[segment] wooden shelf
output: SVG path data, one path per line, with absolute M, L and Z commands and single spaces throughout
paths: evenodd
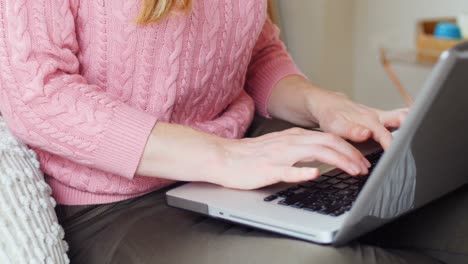
M 421 54 L 428 55 L 434 55 L 439 53 L 436 51 L 426 51 L 422 52 L 415 49 L 407 48 L 393 47 L 385 46 L 381 46 L 386 52 L 387 59 L 390 63 L 405 64 L 426 67 L 431 67 L 436 63 L 421 61 L 419 58 Z

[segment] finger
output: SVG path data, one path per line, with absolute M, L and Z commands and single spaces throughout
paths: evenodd
M 362 153 L 354 146 L 345 140 L 337 136 L 333 135 L 330 136 L 332 137 L 328 136 L 329 140 L 326 139 L 322 141 L 322 144 L 341 153 L 345 155 L 350 159 L 361 165 L 361 167 L 365 172 L 371 166 L 370 162 L 366 159 Z M 367 129 L 369 132 L 369 136 L 371 136 L 372 135 L 369 129 Z
M 365 141 L 369 139 L 371 135 L 371 131 L 367 128 L 366 127 L 356 123 L 348 122 L 346 125 L 348 126 L 347 130 L 348 130 L 346 138 L 355 142 L 361 142 Z
M 395 110 L 397 111 L 382 112 L 379 116 L 380 121 L 385 127 L 398 128 L 402 125 L 408 114 L 408 110 Z
M 411 108 L 406 107 L 405 108 L 395 109 L 395 111 L 398 111 L 403 112 L 407 114 L 409 113 L 410 109 Z
M 319 169 L 315 168 L 309 168 L 303 167 L 305 168 L 289 167 L 285 167 L 281 169 L 276 170 L 281 173 L 279 176 L 279 181 L 291 183 L 301 182 L 308 181 L 312 180 L 316 178 L 320 175 L 320 173 Z
M 376 121 L 370 121 L 366 124 L 370 130 L 371 130 L 373 139 L 377 142 L 382 146 L 384 150 L 388 149 L 392 141 L 392 134 L 380 123 Z
M 261 136 L 262 139 L 265 140 L 271 141 L 275 141 L 281 138 L 287 138 L 291 136 L 303 135 L 304 134 L 311 131 L 301 128 L 296 127 L 292 128 L 280 131 L 269 133 Z
M 361 165 L 361 163 L 352 161 L 343 154 L 327 147 L 320 145 L 314 145 L 310 146 L 305 145 L 301 146 L 294 146 L 289 150 L 293 152 L 291 155 L 293 156 L 294 163 L 301 162 L 317 161 L 331 165 L 339 168 L 343 170 L 352 175 L 364 174 L 368 173 L 367 167 Z
M 335 122 L 332 126 L 333 133 L 337 135 L 355 142 L 361 142 L 365 141 L 369 139 L 371 135 L 371 131 L 367 128 L 357 123 L 352 122 L 347 120 L 340 120 Z
M 359 150 L 358 150 L 351 144 L 340 137 L 329 133 L 318 133 L 316 132 L 314 137 L 308 137 L 305 134 L 300 142 L 297 142 L 297 144 L 315 144 L 322 145 L 329 148 L 334 150 L 344 155 L 349 159 L 357 164 L 359 164 L 363 171 L 370 167 L 370 164 Z

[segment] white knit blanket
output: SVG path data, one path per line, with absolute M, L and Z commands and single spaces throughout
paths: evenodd
M 51 189 L 44 180 L 43 174 L 39 168 L 39 163 L 34 152 L 18 141 L 10 133 L 0 115 L 0 263 L 70 263 L 66 254 L 68 247 L 64 239 L 64 231 L 58 222 L 54 209 L 55 201 L 51 196 Z

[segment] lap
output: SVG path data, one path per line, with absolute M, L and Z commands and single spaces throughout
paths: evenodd
M 338 248 L 310 243 L 206 217 L 202 215 L 169 207 L 165 204 L 163 192 L 156 192 L 146 196 L 110 205 L 103 205 L 84 207 L 59 207 L 58 213 L 66 232 L 66 238 L 70 245 L 70 256 L 73 263 L 206 263 L 358 263 L 439 263 L 426 255 L 406 250 L 390 250 L 371 245 L 356 242 L 345 247 Z
M 447 263 L 468 263 L 468 186 L 464 186 L 458 190 L 389 224 L 371 233 L 365 237 L 365 241 L 371 241 L 375 244 L 384 247 L 393 247 L 415 249 L 429 254 L 443 260 Z

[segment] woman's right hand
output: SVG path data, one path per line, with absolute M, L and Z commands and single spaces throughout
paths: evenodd
M 320 175 L 318 168 L 299 168 L 292 166 L 299 162 L 306 162 L 317 161 L 337 167 L 352 175 L 367 174 L 370 165 L 360 152 L 349 143 L 341 138 L 331 134 L 295 128 L 269 134 L 255 138 L 235 139 L 225 139 L 197 131 L 183 126 L 164 123 L 158 123 L 155 127 L 146 147 L 137 172 L 140 175 L 151 176 L 182 181 L 195 181 L 208 182 L 236 189 L 255 189 L 281 182 L 300 182 L 314 179 Z
M 247 138 L 239 140 L 227 140 L 222 146 L 224 150 L 223 161 L 218 169 L 217 173 L 208 179 L 209 182 L 215 183 L 226 187 L 240 189 L 255 189 L 281 182 L 300 182 L 312 180 L 320 175 L 318 168 L 301 168 L 292 166 L 299 162 L 308 162 L 319 161 L 340 168 L 351 175 L 367 174 L 370 164 L 360 152 L 348 142 L 337 136 L 326 133 L 307 130 L 299 128 L 293 128 L 284 131 L 272 133 L 255 138 Z

